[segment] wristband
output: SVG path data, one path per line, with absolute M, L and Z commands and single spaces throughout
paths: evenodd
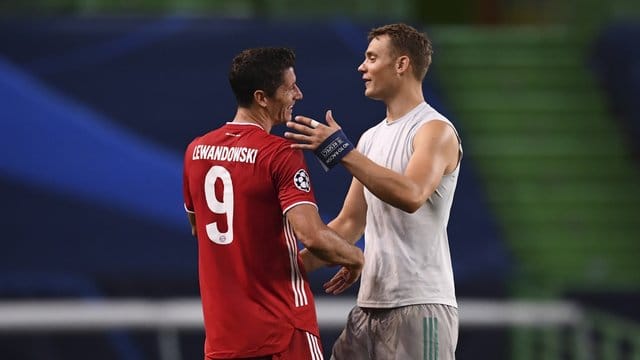
M 342 158 L 355 148 L 354 146 L 349 140 L 341 129 L 339 129 L 328 137 L 325 141 L 324 140 L 314 152 L 324 169 L 326 171 L 338 164 Z

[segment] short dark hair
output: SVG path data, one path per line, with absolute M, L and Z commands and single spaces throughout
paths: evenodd
M 390 37 L 393 56 L 408 55 L 412 65 L 414 76 L 421 81 L 423 80 L 431 63 L 431 57 L 433 52 L 431 40 L 425 33 L 420 32 L 413 27 L 402 23 L 391 24 L 375 28 L 370 31 L 368 35 L 368 41 L 380 36 L 385 35 Z
M 229 82 L 237 100 L 238 106 L 243 107 L 249 107 L 253 100 L 254 92 L 258 90 L 262 90 L 269 96 L 273 96 L 278 88 L 283 82 L 283 74 L 285 70 L 295 65 L 295 54 L 291 49 L 285 48 L 280 48 L 270 47 L 268 48 L 253 48 L 244 50 L 234 57 L 229 74 Z

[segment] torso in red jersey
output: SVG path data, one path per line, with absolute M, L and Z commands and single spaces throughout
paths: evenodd
M 255 124 L 228 123 L 222 127 L 194 140 L 187 149 L 184 161 L 184 196 L 186 210 L 195 212 L 199 252 L 199 276 L 206 331 L 205 356 L 211 358 L 251 357 L 278 353 L 288 345 L 294 328 L 302 329 L 318 336 L 318 328 L 313 298 L 299 257 L 293 232 L 283 215 L 292 206 L 306 203 L 316 206 L 302 152 L 291 149 L 287 140 L 271 135 Z

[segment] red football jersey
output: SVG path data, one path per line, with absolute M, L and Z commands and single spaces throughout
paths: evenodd
M 319 336 L 314 300 L 297 249 L 297 242 L 284 214 L 291 207 L 304 203 L 316 205 L 302 151 L 290 149 L 290 141 L 270 134 L 256 124 L 228 123 L 222 127 L 194 140 L 187 148 L 184 160 L 184 197 L 186 210 L 195 213 L 199 253 L 199 278 L 206 333 L 205 356 L 210 358 L 254 357 L 282 352 L 288 345 L 295 327 Z

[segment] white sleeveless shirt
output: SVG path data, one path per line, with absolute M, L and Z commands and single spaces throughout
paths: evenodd
M 365 235 L 365 262 L 357 302 L 359 307 L 388 308 L 416 304 L 436 303 L 457 307 L 447 231 L 447 227 L 460 167 L 459 163 L 452 173 L 445 175 L 430 198 L 412 215 L 382 201 L 365 188 L 364 193 L 367 209 Z M 385 120 L 363 133 L 357 149 L 376 163 L 399 173 L 404 173 L 413 152 L 413 140 L 418 129 L 425 123 L 433 120 L 446 122 L 455 130 L 451 122 L 424 101 L 402 117 L 390 123 Z M 460 145 L 460 158 L 463 151 Z

